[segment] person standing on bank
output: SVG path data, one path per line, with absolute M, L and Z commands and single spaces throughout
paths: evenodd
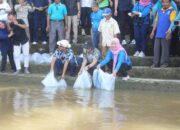
M 9 5 L 6 1 L 2 0 L 0 0 L 0 20 L 6 21 L 7 23 L 8 19 L 8 13 L 12 12 L 11 11 L 11 9 Z
M 102 53 L 102 57 L 104 58 L 105 57 L 108 50 L 111 44 L 111 40 L 116 37 L 118 37 L 118 36 L 120 33 L 119 27 L 117 21 L 113 18 L 112 17 L 112 10 L 110 8 L 106 8 L 105 10 L 104 8 L 103 15 L 105 18 L 101 20 L 98 30 L 100 33 L 100 47 L 102 50 L 101 49 Z
M 20 4 L 16 4 L 14 8 L 16 12 L 17 16 L 17 19 L 22 19 L 24 22 L 28 27 L 26 29 L 26 33 L 29 39 L 30 39 L 29 25 L 28 18 L 28 13 L 33 11 L 33 8 L 24 0 L 18 0 L 18 3 Z
M 172 7 L 170 4 L 171 2 L 171 0 L 162 0 L 162 5 L 163 5 L 162 9 L 158 11 L 155 19 L 155 23 L 153 27 L 153 29 L 150 35 L 150 38 L 153 39 L 155 34 L 154 52 L 153 65 L 151 67 L 153 68 L 158 67 L 165 68 L 169 66 L 169 56 L 170 38 L 168 34 L 168 30 L 169 30 L 171 26 L 170 26 L 173 21 L 175 20 L 176 16 L 176 12 Z M 156 31 L 156 35 L 155 33 Z
M 113 38 L 113 40 L 112 40 L 110 48 L 107 54 L 105 59 L 102 61 L 100 63 L 97 67 L 98 70 L 101 66 L 102 67 L 108 63 L 110 64 L 108 66 L 112 68 L 112 73 L 115 78 L 118 73 L 122 74 L 123 78 L 121 79 L 126 80 L 130 79 L 129 78 L 128 73 L 127 75 L 127 71 L 131 69 L 132 68 L 132 64 L 130 58 L 125 50 L 120 43 L 119 39 L 117 38 Z M 110 61 L 113 61 L 113 66 L 112 66 Z
M 54 53 L 53 56 L 51 63 L 51 71 L 55 70 L 54 71 L 55 76 L 57 76 L 62 73 L 61 78 L 64 79 L 66 74 L 67 69 L 69 71 L 71 76 L 74 74 L 76 62 L 75 62 L 76 60 L 73 52 L 71 48 L 71 46 L 67 40 L 62 40 L 57 42 L 58 48 Z
M 130 39 L 130 44 L 135 44 L 136 41 L 134 39 L 134 32 L 132 31 L 133 29 L 133 22 L 129 16 L 128 15 L 129 11 L 130 13 L 133 7 L 134 0 L 115 0 L 114 3 L 114 14 L 116 17 L 117 15 L 119 19 L 118 22 L 120 27 L 121 33 L 121 39 L 122 39 L 121 41 L 122 45 L 126 45 L 127 43 L 125 39 L 125 34 L 127 33 L 126 28 L 127 27 L 129 27 Z
M 61 3 L 61 0 L 55 0 L 55 2 L 50 5 L 48 9 L 47 24 L 46 30 L 49 31 L 50 31 L 49 36 L 49 49 L 50 55 L 52 55 L 55 49 L 56 45 L 56 32 L 58 35 L 58 40 L 63 40 L 65 37 L 65 32 L 67 28 L 67 10 L 65 5 Z M 64 23 L 64 19 L 65 21 L 65 26 Z
M 145 52 L 148 40 L 147 39 L 148 33 L 150 26 L 150 12 L 153 5 L 152 6 L 151 0 L 141 0 L 139 1 L 135 4 L 133 8 L 132 13 L 129 13 L 129 15 L 133 18 L 134 22 L 134 35 L 136 42 L 136 47 L 134 56 L 137 57 L 141 57 L 141 58 L 145 57 Z
M 80 0 L 64 0 L 64 2 L 67 8 L 67 24 L 66 39 L 69 41 L 71 41 L 70 37 L 71 29 L 71 24 L 73 28 L 73 38 L 72 42 L 73 44 L 77 43 L 78 33 L 78 28 L 80 16 Z
M 47 14 L 46 13 L 46 9 L 48 8 L 49 2 L 48 0 L 31 0 L 32 5 L 33 3 L 34 13 L 34 29 L 33 29 L 34 31 L 33 38 L 34 36 L 33 40 L 34 40 L 32 44 L 35 45 L 38 43 L 38 38 L 39 34 L 38 33 L 39 26 L 40 24 L 41 32 L 41 41 L 43 45 L 46 45 L 47 43 L 46 25 L 46 18 Z
M 79 65 L 82 64 L 80 69 L 79 74 L 81 74 L 83 70 L 83 69 L 88 70 L 90 70 L 90 73 L 92 73 L 94 69 L 95 69 L 97 65 L 100 60 L 100 51 L 96 48 L 94 48 L 91 41 L 89 41 L 85 43 L 83 47 L 83 58 L 79 58 L 77 62 L 78 62 Z
M 12 43 L 13 41 L 14 49 L 14 59 L 16 67 L 16 72 L 13 74 L 19 74 L 21 70 L 21 59 L 20 61 L 21 50 L 21 48 L 23 53 L 24 67 L 24 72 L 25 74 L 29 74 L 30 73 L 29 70 L 29 51 L 30 47 L 28 38 L 25 29 L 26 31 L 27 26 L 22 19 L 17 19 L 16 14 L 10 13 L 9 15 L 8 13 L 9 30 L 13 32 Z
M 13 33 L 11 32 L 10 34 L 8 31 L 7 26 L 5 21 L 0 21 L 0 49 L 2 56 L 1 68 L 0 70 L 3 74 L 4 71 L 5 73 L 7 60 L 7 56 L 9 57 L 9 61 L 10 61 L 11 68 L 15 73 L 16 69 L 13 56 L 13 47 L 12 43 L 11 43 L 9 38 L 12 37 Z
M 100 32 L 98 30 L 100 22 L 103 18 L 103 11 L 99 9 L 98 4 L 97 2 L 94 2 L 92 6 L 92 10 L 93 12 L 91 14 L 91 20 L 92 28 L 92 32 L 91 36 L 92 34 L 92 39 L 93 45 L 95 48 L 99 48 L 100 36 Z

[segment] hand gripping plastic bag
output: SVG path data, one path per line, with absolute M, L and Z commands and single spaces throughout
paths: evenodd
M 101 89 L 105 90 L 110 91 L 114 90 L 115 86 L 115 77 L 111 74 L 106 73 L 100 69 L 98 70 L 94 70 L 93 80 L 94 80 L 93 82 L 95 87 Z
M 77 78 L 75 82 L 73 87 L 76 88 L 86 89 L 90 89 L 92 85 L 92 80 L 90 74 L 85 70 L 83 70 L 83 71 Z
M 42 84 L 45 86 L 51 87 L 52 86 L 59 86 L 59 84 L 55 77 L 54 76 L 54 71 L 50 71 L 46 77 L 42 80 Z

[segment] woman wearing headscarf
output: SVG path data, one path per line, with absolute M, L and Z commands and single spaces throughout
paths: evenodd
M 139 57 L 143 57 L 145 56 L 145 52 L 147 41 L 148 32 L 150 25 L 150 12 L 153 5 L 151 2 L 151 0 L 141 0 L 137 2 L 134 6 L 132 12 L 130 16 L 133 18 L 134 22 L 134 34 L 136 42 L 136 47 L 134 56 Z
M 132 64 L 130 58 L 127 54 L 127 53 L 123 47 L 122 47 L 118 38 L 113 38 L 113 40 L 112 40 L 110 48 L 104 60 L 100 62 L 100 63 L 97 68 L 103 67 L 104 66 L 109 63 L 109 67 L 110 65 L 110 61 L 114 62 L 113 63 L 112 70 L 113 76 L 117 77 L 116 76 L 118 72 L 119 75 L 119 73 L 123 76 L 123 80 L 128 80 L 129 78 L 127 71 L 131 69 L 132 68 Z

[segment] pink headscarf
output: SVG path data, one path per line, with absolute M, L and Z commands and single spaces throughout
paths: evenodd
M 151 2 L 151 0 L 140 0 L 139 4 L 140 2 L 140 5 L 145 6 L 149 5 Z
M 113 63 L 113 70 L 115 70 L 116 64 L 118 59 L 118 55 L 120 51 L 124 51 L 126 53 L 126 57 L 127 59 L 127 54 L 125 50 L 120 43 L 119 39 L 117 38 L 113 38 L 111 42 L 111 44 L 114 43 L 116 44 L 116 49 L 113 49 L 111 46 L 110 49 L 114 56 Z

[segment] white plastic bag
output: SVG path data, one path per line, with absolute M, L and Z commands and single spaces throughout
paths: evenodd
M 114 90 L 115 86 L 115 77 L 111 74 L 106 73 L 104 72 L 100 69 L 98 70 L 94 70 L 93 77 L 94 82 L 93 80 L 94 85 L 96 88 L 105 90 L 110 91 Z
M 54 76 L 54 72 L 53 71 L 49 72 L 49 74 L 42 80 L 42 84 L 45 86 L 51 87 L 52 86 L 58 86 L 59 84 L 55 77 Z
M 33 53 L 30 58 L 30 61 L 35 64 L 43 64 L 44 63 L 44 59 L 42 57 L 40 53 Z
M 58 83 L 58 87 L 61 89 L 63 89 L 67 87 L 67 84 L 65 80 L 63 79 L 61 79 Z
M 93 83 L 96 88 L 101 89 L 101 81 L 102 79 L 100 78 L 103 78 L 99 76 L 99 72 L 96 68 L 93 73 Z
M 76 80 L 73 87 L 76 88 L 86 89 L 90 89 L 92 85 L 92 80 L 90 75 L 87 71 L 83 70 L 82 74 L 79 75 Z

